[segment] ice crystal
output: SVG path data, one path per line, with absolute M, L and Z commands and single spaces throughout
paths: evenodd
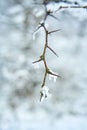
M 53 75 L 49 75 L 49 80 L 54 80 L 52 81 L 56 82 L 57 77 Z
M 41 93 L 40 101 L 42 101 L 50 95 L 49 90 L 50 89 L 46 86 L 44 86 L 41 88 L 40 95 Z

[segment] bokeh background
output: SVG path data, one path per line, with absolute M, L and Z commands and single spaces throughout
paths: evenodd
M 45 14 L 44 10 L 44 6 L 40 4 L 35 4 L 35 2 L 42 3 L 42 0 L 32 1 L 34 0 L 0 0 L 0 130 L 46 130 L 57 130 L 55 129 L 64 130 L 87 130 L 87 60 L 87 9 L 63 9 L 53 14 L 55 16 L 59 19 L 57 20 L 49 16 L 47 17 L 46 23 L 48 30 L 62 29 L 61 31 L 50 35 L 49 38 L 49 45 L 57 52 L 59 56 L 58 58 L 48 50 L 47 53 L 47 60 L 48 64 L 53 71 L 58 73 L 63 78 L 58 78 L 55 83 L 54 80 L 49 81 L 49 76 L 47 79 L 47 85 L 50 89 L 51 97 L 42 102 L 39 101 L 40 95 L 41 84 L 43 79 L 44 72 L 44 68 L 43 63 L 33 65 L 32 62 L 38 59 L 43 49 L 44 43 L 44 33 L 43 29 L 41 29 L 33 35 L 34 30 L 38 26 L 39 22 L 43 20 Z M 70 4 L 76 1 L 70 0 L 70 2 L 63 2 L 56 0 L 49 0 L 48 8 L 52 10 L 56 10 L 60 5 L 72 5 Z M 87 0 L 77 0 L 78 4 L 83 5 L 87 5 Z

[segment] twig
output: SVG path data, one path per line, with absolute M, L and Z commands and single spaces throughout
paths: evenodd
M 53 12 L 56 12 L 60 10 L 61 9 L 74 8 L 72 9 L 77 8 L 82 8 L 87 9 L 87 5 L 85 6 L 81 6 L 77 5 L 79 6 L 75 5 L 71 5 L 73 6 L 63 6 L 57 7 L 59 8 L 55 11 Z

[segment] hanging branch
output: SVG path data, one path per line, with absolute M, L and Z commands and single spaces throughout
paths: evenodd
M 44 76 L 41 87 L 42 88 L 42 92 L 41 90 L 40 95 L 41 93 L 40 98 L 40 102 L 44 95 L 45 99 L 46 98 L 48 94 L 45 92 L 49 90 L 47 89 L 46 87 L 46 83 L 47 75 L 51 75 L 56 77 L 60 77 L 60 76 L 52 71 L 50 70 L 52 69 L 49 69 L 46 59 L 46 54 L 47 48 L 54 54 L 58 57 L 57 53 L 48 45 L 48 35 L 49 35 L 56 32 L 62 30 L 60 29 L 55 30 L 51 31 L 48 31 L 46 27 L 44 22 L 42 23 L 40 23 L 36 30 L 37 31 L 39 30 L 37 29 L 43 28 L 45 33 L 45 42 L 42 54 L 39 59 L 39 60 L 33 62 L 33 64 L 38 62 L 43 61 L 44 66 L 45 70 L 44 72 Z M 46 88 L 46 90 L 43 91 L 44 88 L 45 89 Z
M 47 98 L 49 91 L 49 90 L 46 85 L 47 74 L 48 75 L 49 75 L 53 77 L 57 77 L 55 78 L 60 77 L 62 77 L 56 73 L 53 72 L 48 66 L 46 59 L 46 52 L 48 48 L 53 54 L 54 54 L 58 57 L 57 53 L 48 45 L 48 37 L 49 35 L 61 30 L 61 29 L 54 30 L 52 31 L 48 31 L 45 25 L 46 20 L 48 16 L 50 16 L 54 18 L 55 19 L 56 19 L 58 18 L 54 16 L 53 13 L 65 8 L 65 9 L 70 8 L 85 8 L 86 10 L 87 6 L 87 5 L 85 6 L 80 6 L 76 4 L 76 5 L 67 6 L 63 6 L 57 7 L 59 8 L 55 11 L 47 10 L 47 6 L 48 2 L 47 0 L 44 0 L 42 4 L 44 5 L 45 9 L 45 15 L 44 19 L 42 23 L 39 23 L 39 25 L 34 32 L 34 33 L 40 29 L 41 28 L 43 28 L 45 33 L 45 41 L 43 51 L 39 59 L 39 60 L 33 62 L 33 64 L 39 62 L 43 61 L 45 71 L 44 69 L 44 75 L 41 87 L 42 89 L 40 93 L 40 100 L 41 102 L 43 98 Z

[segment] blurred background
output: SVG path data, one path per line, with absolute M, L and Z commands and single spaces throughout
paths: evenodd
M 0 0 L 0 130 L 45 130 L 57 130 L 55 129 L 64 130 L 87 130 L 87 83 L 87 47 L 87 9 L 64 9 L 52 14 L 58 19 L 48 16 L 46 21 L 46 25 L 49 31 L 57 29 L 61 29 L 61 31 L 54 33 L 49 36 L 49 44 L 57 53 L 59 57 L 58 58 L 48 50 L 47 53 L 47 61 L 49 66 L 53 71 L 58 73 L 63 78 L 58 78 L 55 83 L 54 80 L 49 80 L 48 76 L 46 85 L 50 88 L 51 97 L 42 102 L 39 101 L 40 95 L 41 84 L 43 79 L 44 73 L 44 67 L 42 63 L 32 64 L 33 61 L 38 60 L 41 53 L 43 49 L 44 43 L 44 33 L 43 29 L 41 29 L 33 35 L 33 33 L 38 25 L 40 21 L 42 21 L 45 15 L 44 8 L 43 4 L 36 4 L 44 2 L 41 0 Z M 47 6 L 50 10 L 54 11 L 61 5 L 71 5 L 75 4 L 82 5 L 87 5 L 87 0 L 81 0 L 75 1 L 73 0 L 61 2 L 64 0 L 48 0 L 48 4 Z

